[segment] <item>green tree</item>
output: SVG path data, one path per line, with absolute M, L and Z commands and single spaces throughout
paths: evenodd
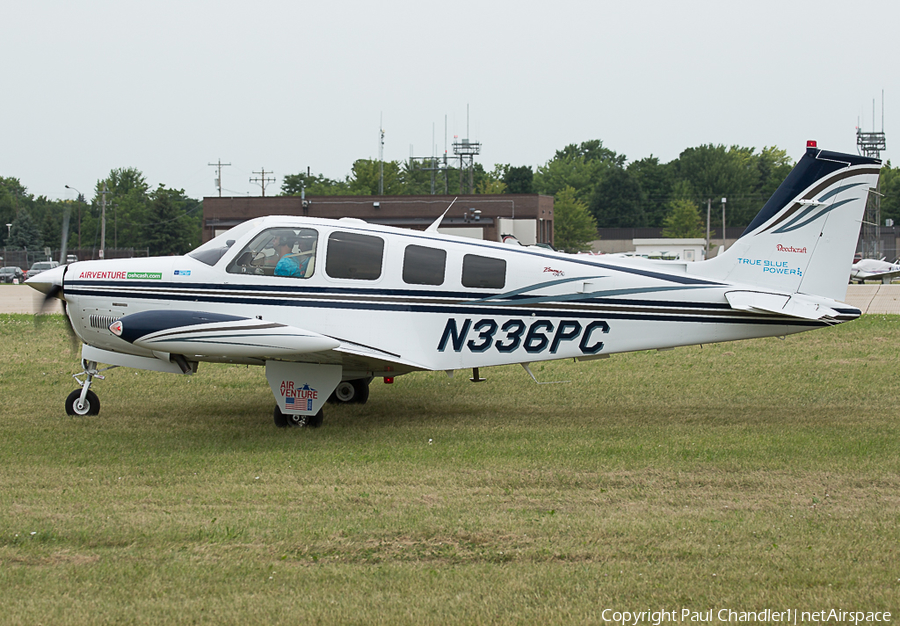
M 774 147 L 764 147 L 756 159 L 756 166 L 758 178 L 755 188 L 755 194 L 761 200 L 758 209 L 762 207 L 768 199 L 774 193 L 790 172 L 794 165 L 793 161 L 784 150 Z
M 101 219 L 104 184 L 106 187 L 106 248 L 148 248 L 146 226 L 154 222 L 150 204 L 149 187 L 142 172 L 134 167 L 113 169 L 106 178 L 97 181 L 91 211 L 83 211 L 80 231 L 83 245 L 96 247 L 100 246 Z
M 719 203 L 722 196 L 727 198 L 727 208 L 726 219 L 728 224 L 747 226 L 763 205 L 764 199 L 760 193 L 758 158 L 753 148 L 714 146 L 710 144 L 693 148 L 689 148 L 682 152 L 675 166 L 677 180 L 687 180 L 697 195 L 696 201 L 711 199 L 715 203 Z M 713 224 L 721 225 L 721 217 L 714 217 Z
M 16 248 L 26 248 L 27 250 L 34 251 L 43 247 L 43 240 L 41 232 L 32 219 L 30 213 L 25 210 L 21 210 L 16 218 L 11 223 L 9 238 L 7 243 L 9 247 Z
M 637 178 L 626 170 L 621 168 L 614 168 L 609 171 L 597 186 L 588 204 L 590 211 L 600 228 L 646 227 L 646 218 L 643 208 L 644 199 L 642 190 Z
M 149 217 L 151 221 L 145 227 L 146 236 L 145 241 L 151 255 L 169 255 L 184 254 L 200 243 L 200 221 L 196 215 L 200 212 L 201 202 L 185 197 L 183 190 L 168 189 L 162 184 L 150 194 Z
M 881 201 L 881 210 L 882 224 L 884 219 L 893 219 L 896 225 L 900 225 L 900 168 L 892 168 L 890 161 L 887 161 L 881 169 L 879 181 L 879 192 L 883 194 Z
M 628 164 L 627 171 L 637 179 L 643 193 L 643 204 L 647 226 L 654 227 L 661 227 L 668 211 L 674 183 L 672 165 L 659 163 L 659 158 L 652 156 Z
M 506 192 L 506 184 L 504 180 L 507 167 L 501 164 L 495 164 L 494 169 L 490 172 L 486 172 L 480 178 L 476 177 L 476 182 L 475 193 L 482 194 L 502 194 Z
M 382 162 L 370 159 L 360 159 L 354 162 L 349 180 L 349 190 L 352 195 L 378 195 Z M 400 173 L 400 163 L 396 161 L 384 161 L 383 166 L 383 195 L 402 195 L 403 189 Z
M 530 166 L 526 166 L 512 167 L 507 165 L 504 174 L 503 181 L 506 185 L 505 193 L 512 194 L 530 194 L 535 193 L 534 188 L 534 172 Z
M 601 140 L 590 140 L 579 145 L 571 144 L 556 152 L 555 156 L 543 166 L 539 166 L 534 176 L 534 189 L 537 194 L 555 195 L 568 186 L 573 187 L 579 200 L 586 202 L 593 196 L 596 188 L 609 171 L 623 168 L 626 157 L 603 147 Z
M 3 232 L 0 241 L 3 241 L 3 245 L 12 246 L 8 241 L 9 231 L 4 224 L 12 223 L 16 218 L 20 209 L 29 207 L 31 196 L 27 193 L 27 189 L 20 183 L 19 179 L 11 177 L 0 177 L 0 219 Z
M 688 199 L 678 198 L 669 202 L 669 212 L 664 221 L 664 227 L 662 233 L 664 237 L 683 238 L 696 238 L 703 237 L 705 233 L 703 220 L 696 204 Z
M 592 241 L 597 238 L 597 226 L 585 203 L 577 199 L 574 188 L 568 186 L 557 194 L 554 201 L 554 243 L 556 248 L 571 253 L 590 250 Z
M 321 175 L 308 175 L 305 173 L 298 173 L 285 176 L 281 188 L 281 195 L 290 196 L 300 196 L 305 189 L 305 195 L 333 196 L 340 195 L 347 195 L 350 193 L 348 181 L 333 180 Z

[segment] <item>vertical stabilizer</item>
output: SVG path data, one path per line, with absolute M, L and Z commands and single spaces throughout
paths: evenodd
M 881 162 L 873 158 L 819 150 L 811 141 L 804 156 L 731 248 L 691 269 L 704 276 L 767 290 L 822 296 L 840 301 L 845 298 L 853 258 L 869 192 L 877 183 Z

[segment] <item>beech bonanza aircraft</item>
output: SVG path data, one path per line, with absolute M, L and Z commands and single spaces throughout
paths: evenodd
M 83 341 L 81 384 L 66 400 L 67 414 L 97 415 L 100 402 L 91 387 L 103 364 L 182 374 L 196 373 L 200 361 L 263 365 L 276 402 L 274 413 L 276 425 L 319 426 L 327 398 L 365 403 L 372 378 L 392 379 L 412 371 L 472 369 L 478 381 L 478 368 L 565 358 L 590 359 L 616 353 L 795 333 L 858 318 L 861 310 L 843 303 L 867 195 L 878 179 L 880 160 L 825 151 L 810 141 L 804 156 L 732 247 L 709 261 L 687 263 L 629 258 L 574 256 L 539 247 L 512 246 L 439 234 L 440 218 L 424 232 L 368 224 L 358 220 L 270 216 L 247 221 L 183 256 L 78 262 L 47 271 L 26 282 L 49 297 L 61 298 L 75 334 Z

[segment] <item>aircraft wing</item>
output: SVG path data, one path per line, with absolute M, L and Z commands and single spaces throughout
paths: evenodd
M 332 350 L 340 346 L 339 340 L 284 324 L 246 317 L 191 311 L 165 310 L 152 310 L 126 315 L 110 325 L 110 331 L 115 335 L 139 347 L 155 351 L 177 354 L 219 357 L 257 358 L 274 358 Z
M 900 270 L 887 271 L 881 272 L 869 272 L 862 270 L 854 270 L 851 274 L 851 280 L 858 280 L 862 281 L 867 280 L 878 280 L 891 279 L 900 276 Z
M 238 316 L 192 311 L 153 310 L 128 315 L 119 319 L 109 327 L 112 333 L 133 344 L 155 352 L 227 359 L 266 359 L 273 358 L 297 362 L 340 363 L 349 371 L 368 372 L 392 372 L 402 373 L 428 368 L 404 358 L 399 354 L 344 339 L 331 337 L 285 324 Z

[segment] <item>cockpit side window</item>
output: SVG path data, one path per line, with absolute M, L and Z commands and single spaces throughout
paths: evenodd
M 316 230 L 305 228 L 271 228 L 261 232 L 246 245 L 226 268 L 227 273 L 286 277 L 295 278 L 309 278 L 315 272 L 315 265 L 318 235 Z

